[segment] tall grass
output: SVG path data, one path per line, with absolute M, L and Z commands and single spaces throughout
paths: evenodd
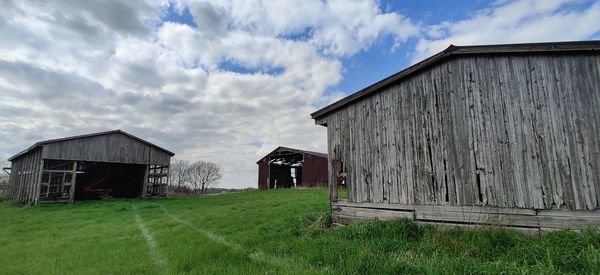
M 0 272 L 10 274 L 19 273 L 52 274 L 123 273 L 178 274 L 183 273 L 206 274 L 440 274 L 481 273 L 485 274 L 514 273 L 549 274 L 567 273 L 580 274 L 600 274 L 600 231 L 588 230 L 578 233 L 567 231 L 550 232 L 536 239 L 507 229 L 486 229 L 470 230 L 460 229 L 442 230 L 436 226 L 416 224 L 410 220 L 380 221 L 376 220 L 335 228 L 331 228 L 326 189 L 308 190 L 278 190 L 250 192 L 195 198 L 182 198 L 158 200 L 120 200 L 22 208 L 12 206 L 5 202 L 0 203 Z M 155 243 L 154 251 L 136 223 L 136 214 Z M 156 257 L 162 257 L 164 265 L 157 264 Z

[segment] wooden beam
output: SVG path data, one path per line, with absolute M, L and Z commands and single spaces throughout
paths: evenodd
M 77 166 L 77 161 L 74 161 L 73 164 L 72 174 L 70 192 L 70 202 L 73 203 L 75 199 L 76 184 Z
M 147 194 L 147 184 L 148 180 L 149 168 L 150 165 L 146 165 L 146 169 L 144 177 L 142 191 L 142 195 L 141 193 L 142 198 L 146 198 Z
M 44 165 L 44 159 L 41 158 L 41 154 L 40 156 L 39 169 L 39 173 L 37 181 L 37 185 L 35 199 L 35 204 L 37 205 L 39 204 L 39 200 L 41 193 L 41 182 L 44 170 L 43 171 Z

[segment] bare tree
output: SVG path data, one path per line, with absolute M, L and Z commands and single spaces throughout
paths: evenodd
M 191 162 L 184 160 L 175 160 L 171 162 L 169 174 L 170 179 L 169 180 L 170 184 L 178 189 L 180 189 L 184 186 L 190 181 L 190 174 Z
M 190 171 L 190 181 L 196 190 L 200 189 L 201 194 L 205 194 L 208 188 L 216 185 L 221 178 L 222 177 L 219 166 L 215 163 L 202 161 L 198 161 L 191 164 Z
M 9 177 L 8 173 L 3 169 L 6 167 L 10 167 L 10 164 L 7 162 L 1 161 L 0 164 L 0 173 L 0 193 L 1 193 L 7 190 L 8 187 Z

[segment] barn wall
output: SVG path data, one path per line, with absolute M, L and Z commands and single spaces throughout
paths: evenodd
M 42 153 L 41 149 L 35 149 L 11 162 L 11 174 L 9 180 L 9 190 L 8 194 L 10 198 L 18 203 L 25 204 L 34 203 L 38 199 L 39 193 L 39 188 L 38 184 L 41 170 Z
M 327 175 L 328 177 L 327 168 L 327 158 L 325 158 L 308 154 L 304 154 L 304 163 L 302 169 L 302 187 L 327 187 Z
M 362 99 L 317 120 L 327 124 L 329 152 L 329 183 L 335 182 L 336 171 L 331 169 L 335 161 L 343 161 L 346 168 L 350 202 L 383 204 L 481 206 L 544 209 L 563 207 L 574 210 L 598 209 L 600 197 L 600 75 L 600 57 L 596 55 L 564 54 L 547 55 L 496 55 L 464 56 L 439 63 L 373 95 Z
M 127 136 L 119 133 L 112 133 L 114 134 L 101 135 L 62 141 L 52 143 L 44 145 L 43 156 L 44 159 L 70 160 L 87 161 L 112 162 L 135 164 L 150 164 L 169 165 L 170 155 L 166 152 Z
M 269 173 L 268 168 L 269 170 L 268 160 L 265 158 L 258 162 L 258 188 L 261 190 L 268 189 L 268 179 Z

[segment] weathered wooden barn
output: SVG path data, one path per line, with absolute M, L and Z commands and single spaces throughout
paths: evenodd
M 327 164 L 327 154 L 285 147 L 280 146 L 262 158 L 257 162 L 258 166 L 258 185 L 259 189 L 291 188 L 294 187 L 327 187 L 327 179 L 328 175 Z
M 329 177 L 330 199 L 335 222 L 340 223 L 376 217 L 382 219 L 405 217 L 424 223 L 447 223 L 453 225 L 499 225 L 515 227 L 534 232 L 565 227 L 577 229 L 587 226 L 600 226 L 600 74 L 600 41 L 472 46 L 452 46 L 431 57 L 313 113 L 316 124 L 326 126 L 328 133 Z M 347 198 L 338 197 L 336 182 L 345 182 L 348 187 Z
M 165 196 L 168 182 L 168 175 L 170 160 L 174 153 L 120 130 L 110 131 L 43 141 L 36 143 L 27 149 L 10 158 L 11 163 L 8 196 L 18 203 L 27 204 L 50 202 L 71 202 L 78 200 L 98 199 L 110 197 L 136 197 Z

